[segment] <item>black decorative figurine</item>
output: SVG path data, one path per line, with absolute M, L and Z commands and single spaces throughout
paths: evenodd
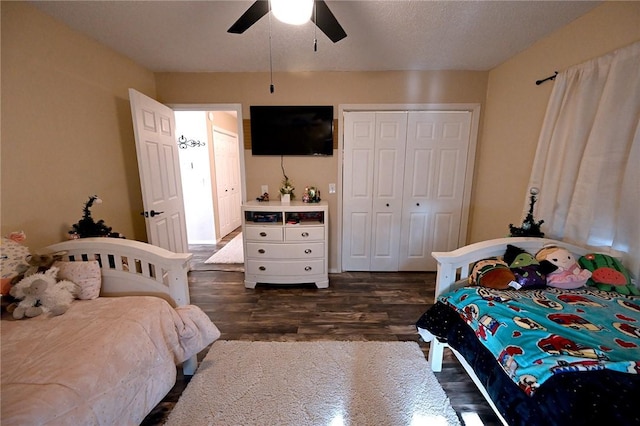
M 112 228 L 106 225 L 102 219 L 96 222 L 91 215 L 90 209 L 93 205 L 102 203 L 102 200 L 96 195 L 94 195 L 89 197 L 88 201 L 84 205 L 82 218 L 76 223 L 72 225 L 72 228 L 69 233 L 71 239 L 93 237 L 103 237 L 124 238 L 121 234 L 116 232 L 112 232 Z
M 544 220 L 536 222 L 533 216 L 534 207 L 536 200 L 536 196 L 539 192 L 538 188 L 532 187 L 530 190 L 530 202 L 529 211 L 520 228 L 514 227 L 512 223 L 509 226 L 511 237 L 544 237 L 544 233 L 539 229 L 544 222 Z

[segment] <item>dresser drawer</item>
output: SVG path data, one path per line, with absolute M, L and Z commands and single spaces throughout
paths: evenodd
M 304 282 L 303 277 L 306 276 L 316 275 L 325 273 L 324 263 L 323 259 L 284 261 L 263 260 L 248 259 L 245 264 L 246 273 L 258 276 L 267 276 L 271 277 L 284 276 L 297 276 L 301 277 L 300 282 Z
M 324 258 L 324 243 L 320 242 L 316 242 L 289 244 L 276 244 L 253 242 L 247 242 L 246 246 L 248 258 L 277 259 L 291 259 L 314 258 Z
M 324 241 L 325 235 L 325 227 L 301 227 L 293 226 L 291 227 L 285 227 L 285 241 Z
M 283 231 L 281 227 L 271 226 L 247 226 L 245 229 L 245 237 L 247 241 L 283 241 Z

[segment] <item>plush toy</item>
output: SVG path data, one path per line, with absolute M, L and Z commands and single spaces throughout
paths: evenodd
M 49 270 L 54 263 L 63 259 L 64 255 L 68 252 L 64 251 L 48 254 L 29 254 L 26 258 L 26 264 L 21 265 L 21 274 L 17 278 L 19 279 L 14 279 L 14 283 L 16 283 L 22 279 L 31 275 Z
M 471 274 L 469 276 L 469 284 L 476 285 L 496 289 L 519 289 L 520 285 L 516 281 L 513 273 L 505 262 L 497 258 L 489 258 L 478 261 L 473 265 Z
M 556 268 L 547 275 L 547 285 L 553 287 L 564 289 L 573 289 L 585 286 L 587 281 L 591 276 L 591 272 L 580 267 L 570 252 L 564 248 L 556 246 L 545 246 L 535 254 L 535 258 L 542 264 L 548 262 Z
M 591 271 L 592 277 L 587 281 L 587 285 L 594 286 L 603 291 L 615 291 L 624 295 L 640 295 L 640 290 L 633 284 L 629 273 L 619 260 L 609 255 L 597 253 L 589 253 L 579 258 L 578 262 L 580 266 L 587 270 Z
M 1 287 L 0 292 L 3 296 L 8 295 L 13 284 L 18 281 L 13 279 L 24 272 L 25 268 L 26 260 L 29 254 L 29 248 L 22 243 L 26 239 L 26 235 L 21 232 L 12 232 L 9 236 L 0 238 L 0 253 L 1 259 L 0 263 L 1 269 Z
M 20 300 L 12 313 L 14 319 L 31 318 L 44 313 L 49 313 L 53 316 L 60 315 L 67 311 L 74 299 L 77 292 L 77 285 L 69 280 L 57 281 L 56 277 L 59 269 L 55 266 L 44 272 L 36 273 L 24 278 L 11 289 L 11 295 L 15 298 Z
M 547 274 L 557 269 L 549 263 L 540 264 L 533 255 L 518 247 L 511 245 L 507 245 L 507 249 L 504 255 L 503 260 L 507 263 L 514 274 L 517 282 L 522 286 L 521 289 L 538 289 L 547 287 Z

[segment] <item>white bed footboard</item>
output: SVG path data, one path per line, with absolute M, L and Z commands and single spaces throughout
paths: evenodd
M 552 239 L 527 237 L 509 237 L 489 240 L 471 244 L 449 252 L 433 252 L 432 256 L 437 260 L 437 272 L 434 304 L 441 294 L 454 290 L 458 287 L 467 285 L 466 279 L 474 263 L 479 260 L 495 256 L 503 256 L 508 244 L 513 245 L 534 254 L 545 245 L 557 245 L 565 248 L 576 256 L 581 256 L 591 251 L 588 249 Z M 430 343 L 429 362 L 433 371 L 441 371 L 443 355 L 443 350 L 447 345 L 434 338 Z
M 159 247 L 142 242 L 131 240 L 112 238 L 86 238 L 62 242 L 46 247 L 46 252 L 65 252 L 64 260 L 75 261 L 98 260 L 100 264 L 102 273 L 102 283 L 101 296 L 115 296 L 131 294 L 142 295 L 154 295 L 165 298 L 174 306 L 182 306 L 190 303 L 188 284 L 189 261 L 193 255 L 189 253 L 174 253 Z

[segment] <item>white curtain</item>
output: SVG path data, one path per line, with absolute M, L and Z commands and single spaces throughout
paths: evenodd
M 585 63 L 572 67 L 557 75 L 547 109 L 530 178 L 530 187 L 538 187 L 540 191 L 536 208 L 536 219 L 545 221 L 541 229 L 550 237 L 583 245 L 618 256 L 635 277 L 640 277 L 640 41 L 631 45 Z

